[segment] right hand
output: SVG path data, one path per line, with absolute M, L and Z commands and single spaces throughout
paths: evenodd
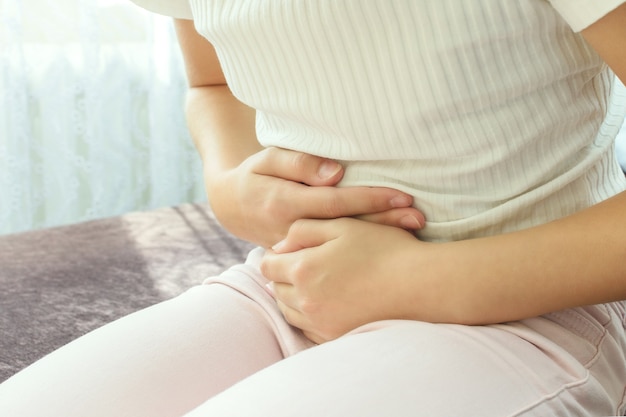
M 216 174 L 207 175 L 206 182 L 211 206 L 219 222 L 234 235 L 263 247 L 270 247 L 285 238 L 290 226 L 298 219 L 324 219 L 351 217 L 410 230 L 417 230 L 425 224 L 424 216 L 412 206 L 412 197 L 400 191 L 382 187 L 334 187 L 343 177 L 343 167 L 335 161 L 304 153 L 277 148 L 267 148 L 249 157 L 236 168 Z

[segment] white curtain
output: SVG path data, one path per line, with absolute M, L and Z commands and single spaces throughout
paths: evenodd
M 201 177 L 201 166 L 186 129 L 183 112 L 185 82 L 181 60 L 170 19 L 148 14 L 126 0 L 0 0 L 0 234 L 69 223 L 127 212 L 205 199 Z

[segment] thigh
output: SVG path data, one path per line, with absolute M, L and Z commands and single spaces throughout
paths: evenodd
M 97 416 L 135 417 L 140 416 L 180 416 L 240 379 L 284 358 L 272 324 L 267 317 L 267 313 L 252 299 L 225 285 L 212 284 L 195 287 L 178 297 L 123 318 L 86 335 L 47 356 L 0 385 L 0 415 L 25 417 L 56 416 L 72 417 Z
M 582 363 L 557 344 L 523 324 L 475 327 L 402 321 L 373 323 L 337 340 L 308 350 L 280 362 L 239 383 L 210 400 L 192 412 L 186 417 L 217 416 L 338 416 L 441 416 L 446 415 L 515 416 L 575 415 L 580 416 L 613 415 L 618 399 L 607 397 L 607 390 L 589 373 L 589 364 Z M 573 342 L 579 339 L 578 335 L 571 333 Z

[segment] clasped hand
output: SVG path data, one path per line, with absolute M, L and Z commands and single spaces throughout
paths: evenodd
M 282 240 L 293 223 L 300 219 L 327 219 L 351 217 L 370 222 L 414 230 L 419 229 L 425 222 L 423 215 L 412 206 L 413 201 L 410 195 L 394 189 L 381 187 L 335 187 L 343 177 L 344 171 L 342 166 L 334 161 L 304 153 L 277 148 L 268 148 L 251 156 L 235 168 L 221 172 L 208 174 L 205 179 L 211 206 L 219 222 L 235 236 L 267 248 Z
M 269 249 L 262 263 L 262 273 L 274 283 L 277 302 L 287 321 L 303 330 L 310 339 L 318 343 L 332 339 L 364 323 L 393 315 L 394 298 L 388 292 L 394 265 L 393 257 L 400 253 L 407 242 L 418 242 L 410 232 L 424 226 L 424 216 L 412 206 L 412 197 L 400 191 L 382 187 L 336 187 L 344 173 L 343 167 L 334 161 L 304 153 L 277 148 L 268 148 L 247 159 L 235 168 L 207 178 L 207 188 L 212 208 L 221 224 L 234 235 Z
M 317 343 L 334 339 L 364 324 L 379 320 L 404 318 L 414 303 L 407 287 L 407 278 L 414 275 L 411 265 L 417 254 L 423 252 L 417 246 L 426 244 L 418 240 L 409 232 L 399 228 L 347 218 L 328 220 L 299 220 L 291 227 L 287 237 L 266 252 L 261 265 L 261 271 L 271 282 L 270 287 L 273 291 L 279 308 L 288 322 L 302 330 L 307 337 Z

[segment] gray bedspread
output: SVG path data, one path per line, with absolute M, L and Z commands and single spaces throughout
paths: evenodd
M 234 264 L 241 262 L 252 246 L 231 236 L 220 227 L 205 204 L 188 204 L 154 211 L 131 213 L 123 216 L 0 237 L 0 382 L 60 346 L 89 331 L 127 314 L 171 297 Z

